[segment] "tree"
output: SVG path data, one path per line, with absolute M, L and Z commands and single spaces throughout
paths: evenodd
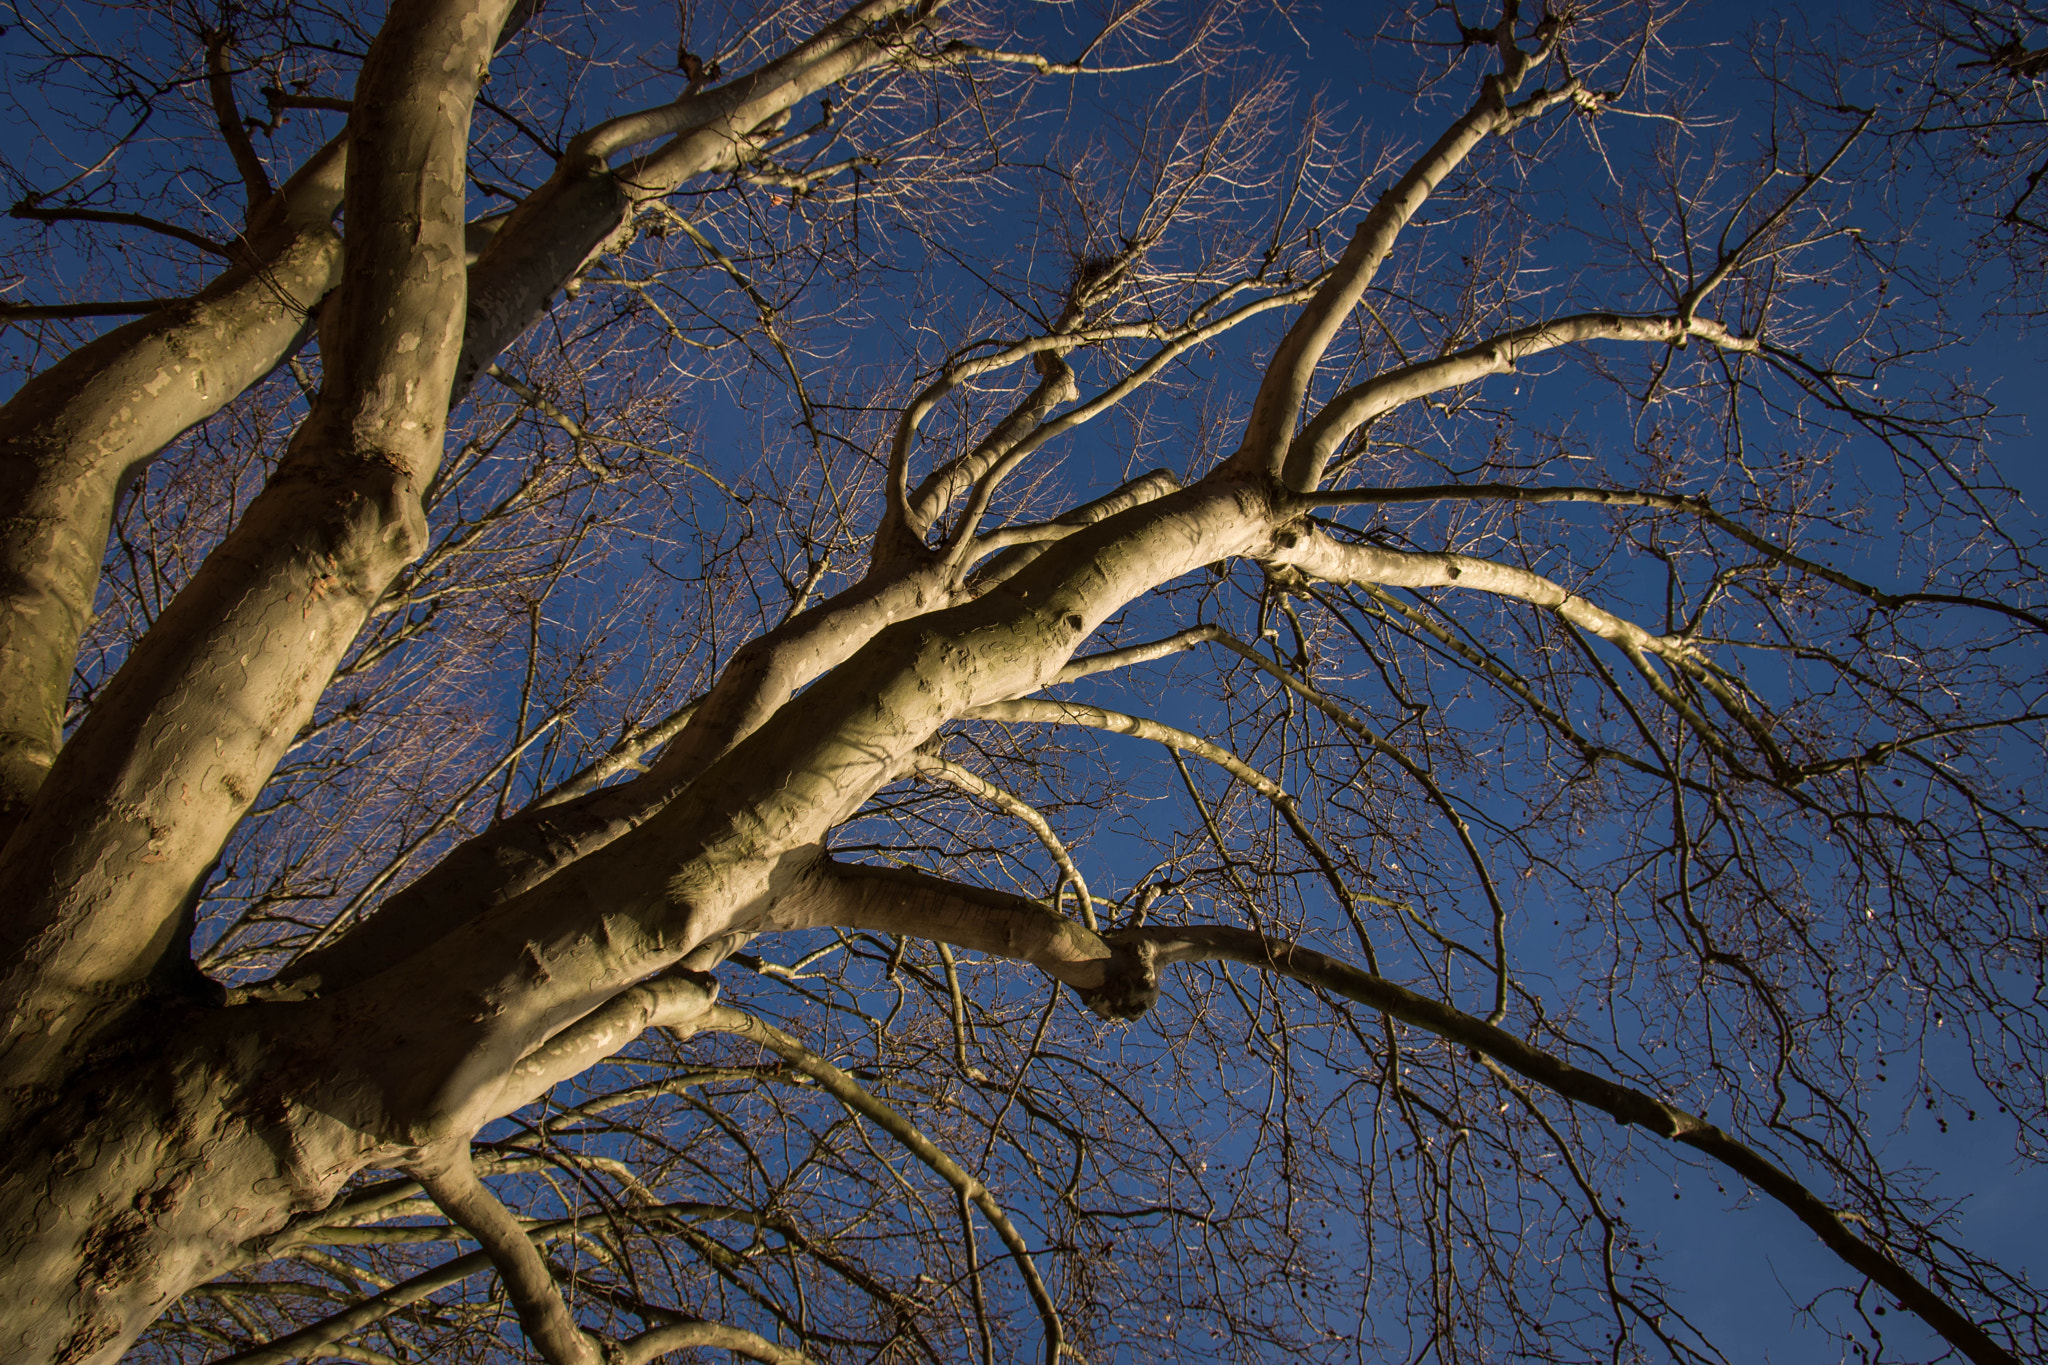
M 1987 408 L 1937 368 L 1943 318 L 1886 304 L 1919 247 L 1855 101 L 1790 102 L 1752 129 L 1710 116 L 1665 16 L 1623 7 L 1416 8 L 1371 38 L 1430 131 L 1368 163 L 1343 115 L 1256 63 L 1265 12 L 1132 5 L 1021 17 L 922 0 L 681 12 L 656 77 L 602 7 L 558 14 L 511 0 L 399 0 L 372 33 L 319 6 L 166 6 L 118 17 L 11 9 L 47 136 L 18 163 L 28 378 L 2 412 L 5 771 L 4 1291 L 20 1360 L 481 1358 L 521 1348 L 574 1363 L 714 1347 L 763 1360 L 1343 1355 L 1717 1358 L 1673 1300 L 1614 1180 L 1668 1145 L 1793 1213 L 1840 1265 L 1842 1316 L 1875 1339 L 1890 1306 L 1916 1314 L 1935 1350 L 1986 1363 L 2042 1352 L 2041 1291 L 1960 1243 L 1953 1203 L 1882 1151 L 1886 1109 L 1996 1110 L 2029 1161 L 2044 1135 L 2040 576 L 2016 510 L 1982 466 Z M 1132 118 L 1088 112 L 1112 77 Z M 732 395 L 756 426 L 691 406 Z

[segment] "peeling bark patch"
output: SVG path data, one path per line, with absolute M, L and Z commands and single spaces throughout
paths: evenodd
M 135 1195 L 130 1207 L 100 1219 L 89 1228 L 80 1243 L 80 1271 L 77 1282 L 81 1291 L 92 1296 L 111 1292 L 141 1276 L 152 1262 L 149 1246 L 153 1226 L 178 1208 L 191 1183 L 190 1174 L 181 1174 Z
M 121 1329 L 109 1314 L 95 1313 L 86 1317 L 60 1345 L 55 1358 L 59 1365 L 68 1365 L 91 1357 L 119 1335 Z

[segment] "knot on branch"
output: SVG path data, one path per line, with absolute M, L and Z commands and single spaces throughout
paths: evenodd
M 1124 1022 L 1138 1019 L 1148 1012 L 1159 997 L 1156 944 L 1141 939 L 1121 940 L 1115 932 L 1104 936 L 1113 953 L 1104 965 L 1102 984 L 1092 988 L 1076 987 L 1076 994 L 1087 1007 L 1099 1017 L 1112 1022 Z

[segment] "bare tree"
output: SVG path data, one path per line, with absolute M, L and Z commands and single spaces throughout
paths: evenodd
M 2044 98 L 2048 98 L 2048 11 L 2028 0 L 1914 0 L 1880 11 L 1864 65 L 1875 67 L 1874 102 L 1885 108 L 1899 157 L 1924 160 L 1943 190 L 1941 199 L 1967 227 L 1975 257 L 2000 264 L 1999 282 L 2024 312 L 2037 312 L 2041 303 L 2039 280 L 2048 256 L 2048 211 L 2042 202 L 2048 173 L 2048 137 L 2043 136 Z
M 662 9 L 663 31 L 506 0 L 399 0 L 372 34 L 348 7 L 168 4 L 106 14 L 10 7 L 40 138 L 14 161 L 22 268 L 6 313 L 27 378 L 0 416 L 5 941 L 0 1269 L 9 1352 L 23 1361 L 501 1358 L 627 1362 L 710 1348 L 763 1361 L 1339 1357 L 1713 1360 L 1616 1190 L 1631 1164 L 1686 1159 L 1791 1212 L 1840 1264 L 1840 1304 L 1814 1317 L 1860 1355 L 1903 1307 L 1935 1354 L 2006 1363 L 2044 1351 L 2041 1291 L 1962 1244 L 1954 1201 L 1883 1150 L 1905 1109 L 1998 1122 L 2031 1162 L 2043 1141 L 2042 583 L 2019 517 L 1983 467 L 1984 404 L 1940 378 L 1941 319 L 1886 304 L 1919 244 L 1859 219 L 1875 114 L 1837 100 L 1729 128 L 1704 107 L 1664 15 L 1632 7 L 1416 6 L 1369 39 L 1423 133 L 1383 149 L 1262 57 L 1264 11 L 1132 3 L 1022 15 L 921 0 Z

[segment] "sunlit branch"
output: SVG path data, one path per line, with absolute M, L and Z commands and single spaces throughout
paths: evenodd
M 323 1349 L 472 1276 L 494 1268 L 490 1254 L 481 1250 L 460 1256 L 403 1281 L 346 1310 L 272 1341 L 220 1360 L 214 1365 L 285 1365 L 309 1356 L 316 1358 Z M 542 1243 L 574 1235 L 583 1219 L 572 1217 L 525 1227 L 522 1233 L 533 1242 Z M 402 1182 L 411 1190 L 418 1189 L 414 1181 Z
M 1305 531 L 1291 528 L 1277 533 L 1266 563 L 1293 567 L 1326 581 L 1402 587 L 1457 587 L 1518 599 L 1556 613 L 1562 620 L 1619 648 L 1653 691 L 1688 722 L 1704 742 L 1732 761 L 1737 761 L 1725 738 L 1660 676 L 1649 660 L 1654 657 L 1682 671 L 1692 682 L 1710 694 L 1763 751 L 1776 779 L 1795 782 L 1797 773 L 1760 717 L 1703 659 L 1697 646 L 1681 637 L 1653 634 L 1528 570 L 1459 554 L 1399 551 L 1368 544 L 1342 544 L 1312 526 Z
M 1084 726 L 1158 743 L 1196 755 L 1221 767 L 1271 801 L 1292 803 L 1292 799 L 1280 784 L 1213 741 L 1161 722 L 1078 702 L 1018 699 L 986 704 L 966 712 L 962 719 Z
M 1221 626 L 1203 625 L 1189 628 L 1158 640 L 1078 657 L 1069 662 L 1053 680 L 1054 684 L 1067 683 L 1102 672 L 1149 663 L 1221 639 L 1225 632 Z
M 648 1330 L 613 1347 L 608 1360 L 616 1365 L 644 1365 L 670 1352 L 699 1347 L 720 1349 L 769 1365 L 815 1365 L 813 1358 L 799 1351 L 778 1345 L 755 1333 L 720 1323 L 693 1321 L 669 1324 Z
M 1282 476 L 1287 487 L 1306 493 L 1312 491 L 1345 441 L 1363 424 L 1406 403 L 1492 375 L 1512 373 L 1521 360 L 1561 347 L 1602 340 L 1677 345 L 1693 335 L 1733 351 L 1755 351 L 1758 340 L 1733 334 L 1718 322 L 1683 316 L 1629 315 L 1601 312 L 1564 317 L 1507 332 L 1452 354 L 1392 370 L 1333 396 L 1288 446 Z
M 424 1190 L 452 1221 L 472 1232 L 498 1271 L 526 1333 L 551 1365 L 603 1365 L 599 1345 L 580 1329 L 528 1231 L 477 1177 L 470 1164 L 466 1138 L 442 1154 L 434 1154 L 435 1165 L 414 1170 Z
M 1182 486 L 1171 472 L 1160 468 L 1139 476 L 1104 495 L 1072 509 L 1049 522 L 1009 527 L 983 535 L 974 543 L 977 553 L 983 546 L 997 553 L 967 574 L 963 586 L 968 592 L 981 593 L 1010 577 L 1039 556 L 1050 543 L 1121 512 L 1169 494 Z M 963 558 L 963 566 L 972 560 Z
M 665 1027 L 684 1036 L 707 1016 L 717 998 L 717 983 L 687 968 L 677 968 L 628 989 L 558 1033 L 523 1058 L 508 1072 L 501 1095 L 493 1102 L 493 1118 L 518 1111 L 556 1085 L 576 1077 L 628 1045 L 649 1028 Z
M 528 809 L 539 810 L 566 803 L 597 789 L 623 773 L 645 771 L 645 756 L 666 744 L 685 728 L 702 700 L 700 696 L 693 699 L 657 722 L 634 727 L 601 756 L 530 803 Z
M 1867 110 L 1823 164 L 1803 177 L 1800 183 L 1781 205 L 1755 226 L 1732 251 L 1726 247 L 1726 230 L 1722 236 L 1719 259 L 1713 269 L 1686 292 L 1679 304 L 1680 319 L 1688 325 L 1692 323 L 1700 303 L 1750 257 L 1751 249 L 1777 229 L 1804 198 L 1828 176 L 1870 125 L 1875 116 L 1875 110 Z
M 1266 369 L 1236 457 L 1246 468 L 1283 476 L 1298 416 L 1316 370 L 1335 337 L 1393 249 L 1401 233 L 1437 187 L 1488 137 L 1505 130 L 1522 115 L 1533 116 L 1578 97 L 1578 81 L 1567 81 L 1560 90 L 1532 97 L 1531 108 L 1515 111 L 1506 102 L 1536 65 L 1546 58 L 1560 25 L 1548 16 L 1539 27 L 1537 52 L 1524 52 L 1513 45 L 1511 17 L 1504 17 L 1496 45 L 1501 49 L 1502 71 L 1484 79 L 1478 99 L 1379 197 L 1313 299 L 1289 329 Z
M 1492 483 L 1318 491 L 1303 500 L 1306 506 L 1362 506 L 1438 500 L 1504 501 L 1529 505 L 1576 503 L 1621 507 L 1641 507 L 1695 515 L 1775 562 L 1794 568 L 1854 593 L 1888 610 L 1921 603 L 1966 606 L 2003 614 L 2048 632 L 2048 620 L 2021 608 L 1992 599 L 1963 595 L 1886 591 L 1787 549 L 1714 508 L 1708 499 L 1700 496 L 1574 486 L 1532 486 Z

